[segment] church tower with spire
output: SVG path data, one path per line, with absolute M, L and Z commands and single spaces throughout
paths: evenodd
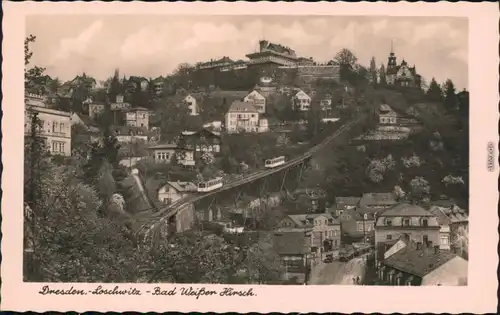
M 398 70 L 397 62 L 397 58 L 394 52 L 394 49 L 393 40 L 391 40 L 391 50 L 388 59 L 388 63 L 386 69 L 386 78 L 387 84 L 394 84 Z
M 396 69 L 397 65 L 397 58 L 394 52 L 393 42 L 391 39 L 391 50 L 389 55 L 388 60 L 387 70 L 389 71 L 389 69 Z

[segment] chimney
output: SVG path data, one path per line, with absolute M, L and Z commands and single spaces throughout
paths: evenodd
M 434 248 L 434 252 L 437 256 L 438 253 L 439 255 L 440 249 L 439 245 L 435 245 Z
M 417 242 L 416 247 L 417 245 L 417 250 L 420 250 L 422 247 L 422 242 Z

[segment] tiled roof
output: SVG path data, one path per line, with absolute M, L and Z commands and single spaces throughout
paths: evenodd
M 336 197 L 335 200 L 337 207 L 346 205 L 349 206 L 357 206 L 359 203 L 361 199 L 361 197 Z
M 153 146 L 147 148 L 151 150 L 160 149 L 176 149 L 178 147 L 177 144 L 173 143 L 163 143 L 165 144 L 160 144 Z
M 361 221 L 361 223 L 364 219 L 363 214 L 358 212 L 357 210 L 349 209 L 343 211 L 343 214 L 339 217 L 341 218 L 340 222 L 341 222 L 342 233 L 345 233 L 352 236 L 361 235 L 364 233 L 362 231 L 358 231 L 357 226 L 357 222 Z M 368 214 L 367 220 L 370 221 L 374 219 L 374 218 L 373 214 Z M 349 216 L 349 220 L 342 220 L 342 218 L 346 218 L 344 217 Z M 371 232 L 366 231 L 366 234 L 369 234 Z
M 464 223 L 468 222 L 468 215 L 465 210 L 457 207 L 456 206 L 451 209 L 443 207 L 437 206 L 432 206 L 428 211 L 437 216 L 438 220 L 441 225 L 445 224 L 456 223 Z
M 196 131 L 189 131 L 185 130 L 180 133 L 184 136 L 190 136 L 202 133 L 208 133 L 214 136 L 219 137 L 221 136 L 220 132 L 218 132 L 212 131 L 204 127 Z
M 438 221 L 439 225 L 448 225 L 452 223 L 452 222 L 448 216 L 443 212 L 442 208 L 441 208 L 437 206 L 432 206 L 429 210 L 429 212 L 436 216 L 436 217 Z
M 310 96 L 305 93 L 305 92 L 301 90 L 299 91 L 295 94 L 296 99 L 297 98 L 310 99 Z
M 361 206 L 380 205 L 393 205 L 397 204 L 396 198 L 394 194 L 392 193 L 364 193 L 362 197 L 361 196 L 360 204 Z
M 300 227 L 304 227 L 310 225 L 307 221 L 311 219 L 317 218 L 319 216 L 324 216 L 328 218 L 332 222 L 331 225 L 340 224 L 340 221 L 336 220 L 331 214 L 327 213 L 311 213 L 309 214 L 288 215 L 288 219 L 289 217 L 296 225 Z
M 113 126 L 112 129 L 117 135 L 141 135 L 146 136 L 148 132 L 147 128 L 142 127 L 126 126 Z
M 253 112 L 257 113 L 257 111 L 253 104 L 247 102 L 237 101 L 233 101 L 229 109 L 229 112 L 247 112 L 251 113 Z
M 136 108 L 131 108 L 124 110 L 129 112 L 142 111 L 149 111 L 149 109 L 142 107 L 134 107 Z
M 265 97 L 257 91 L 255 90 L 253 90 L 253 91 L 249 93 L 246 97 L 249 97 L 251 99 L 255 99 L 253 98 L 260 99 L 265 99 Z
M 274 250 L 280 255 L 301 255 L 307 253 L 308 249 L 307 244 L 307 238 L 303 232 L 274 232 L 273 238 Z
M 445 199 L 443 199 L 431 201 L 431 205 L 447 208 L 450 208 L 456 205 L 456 204 L 455 200 L 447 198 Z
M 294 194 L 300 196 L 298 195 L 306 196 L 310 198 L 319 198 L 324 197 L 326 196 L 326 192 L 322 189 L 318 188 L 299 188 L 301 189 L 297 189 L 292 193 Z
M 389 111 L 393 110 L 388 106 L 390 105 L 385 104 L 381 104 L 380 106 L 380 110 L 383 111 Z
M 168 184 L 178 191 L 181 192 L 188 192 L 195 191 L 197 190 L 197 186 L 190 182 L 172 181 L 167 182 L 167 184 Z
M 388 258 L 382 263 L 385 265 L 393 268 L 419 277 L 423 277 L 446 263 L 458 256 L 448 251 L 442 250 L 436 250 L 434 247 L 430 248 L 425 246 L 421 249 L 416 249 L 415 244 L 411 243 Z
M 428 211 L 417 205 L 413 205 L 402 203 L 404 204 L 399 204 L 387 210 L 383 211 L 380 215 L 385 217 L 388 216 L 402 216 L 423 217 L 430 217 L 434 216 L 433 214 Z

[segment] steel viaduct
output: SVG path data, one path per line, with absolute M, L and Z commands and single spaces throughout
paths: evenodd
M 164 228 L 168 228 L 168 221 L 172 222 L 172 218 L 177 221 L 176 217 L 182 212 L 187 211 L 194 212 L 191 206 L 200 201 L 231 190 L 235 190 L 251 183 L 281 172 L 284 173 L 281 184 L 283 187 L 285 179 L 288 170 L 295 167 L 300 166 L 300 177 L 306 164 L 314 154 L 321 150 L 342 134 L 347 131 L 360 122 L 362 117 L 357 118 L 348 122 L 342 126 L 332 134 L 327 137 L 320 143 L 310 148 L 307 152 L 288 161 L 284 164 L 275 168 L 258 171 L 254 173 L 237 178 L 224 184 L 224 186 L 216 190 L 206 193 L 197 193 L 181 199 L 155 212 L 150 211 L 138 213 L 135 219 L 135 233 L 146 236 L 151 236 L 150 233 L 158 234 L 159 230 Z M 177 227 L 175 231 L 183 230 Z M 157 234 L 155 238 L 160 237 Z

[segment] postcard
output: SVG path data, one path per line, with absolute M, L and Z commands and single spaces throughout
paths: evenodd
M 497 305 L 498 103 L 498 10 L 490 3 L 234 3 L 4 3 L 2 159 L 2 311 L 123 311 L 238 312 L 493 313 Z

